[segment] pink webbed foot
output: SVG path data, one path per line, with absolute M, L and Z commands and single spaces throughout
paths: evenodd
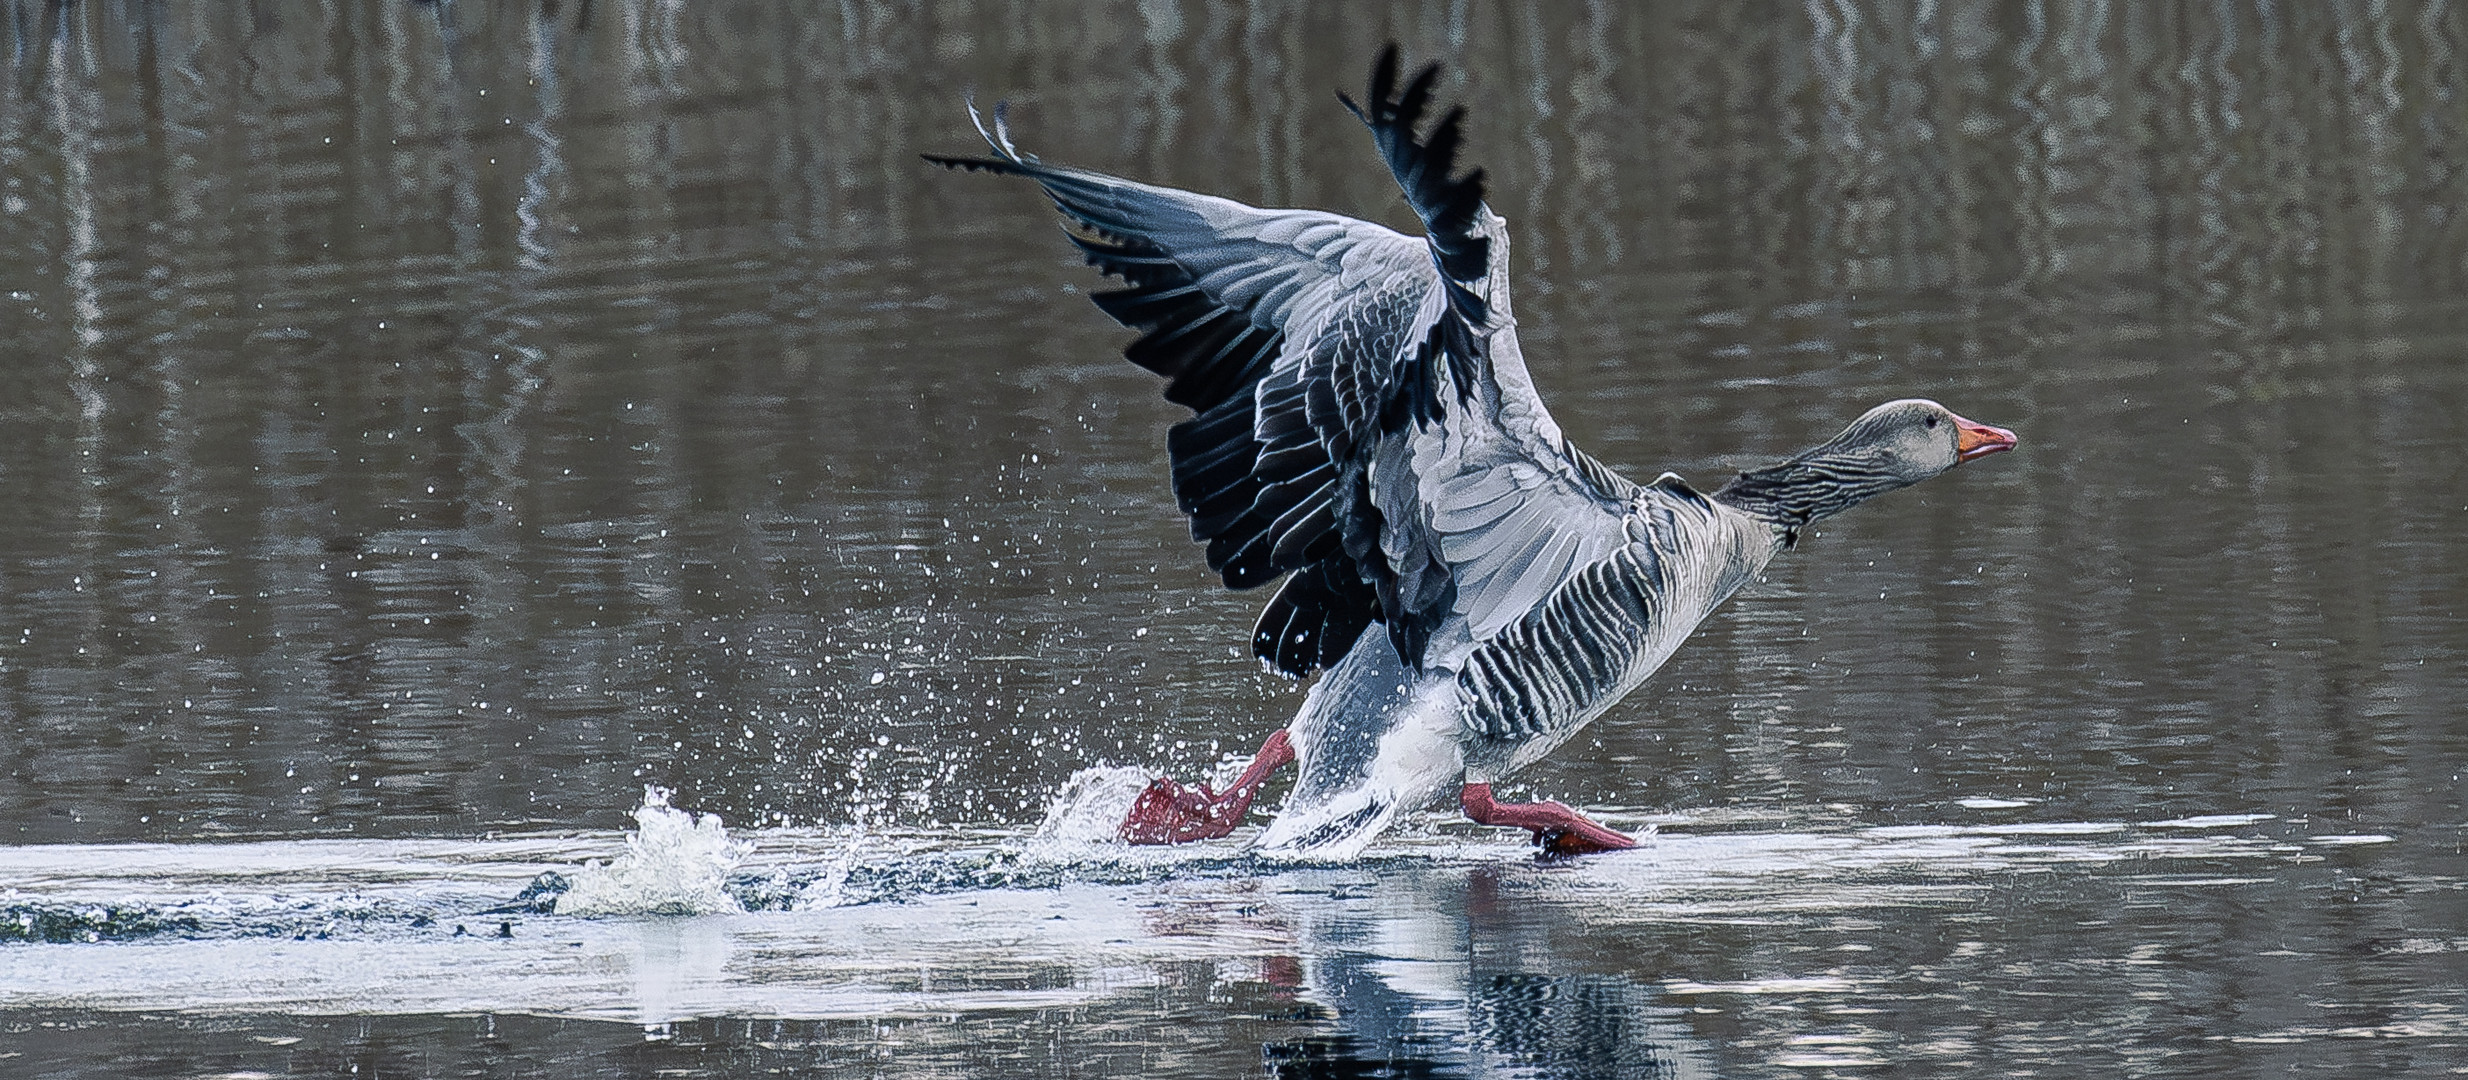
M 1537 846 L 1554 855 L 1579 855 L 1637 847 L 1635 839 L 1600 825 L 1560 802 L 1504 803 L 1495 801 L 1489 783 L 1465 785 L 1461 793 L 1461 804 L 1468 817 L 1479 824 L 1530 829 Z
M 1222 794 L 1205 785 L 1187 786 L 1162 777 L 1155 780 L 1140 794 L 1118 831 L 1120 838 L 1134 845 L 1176 844 L 1228 836 L 1244 817 L 1265 781 L 1274 771 L 1296 759 L 1287 735 L 1282 729 L 1268 738 L 1238 779 Z

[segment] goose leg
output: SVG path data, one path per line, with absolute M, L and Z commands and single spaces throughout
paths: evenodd
M 1204 784 L 1189 787 L 1162 777 L 1155 780 L 1141 793 L 1117 833 L 1123 840 L 1136 845 L 1171 844 L 1226 837 L 1243 818 L 1266 779 L 1278 769 L 1296 759 L 1286 732 L 1281 729 L 1269 737 L 1237 780 L 1222 794 Z
M 1587 854 L 1636 847 L 1636 840 L 1592 821 L 1558 801 L 1527 803 L 1503 803 L 1494 801 L 1490 783 L 1465 784 L 1461 793 L 1461 805 L 1469 818 L 1479 824 L 1532 829 L 1536 845 L 1555 855 Z

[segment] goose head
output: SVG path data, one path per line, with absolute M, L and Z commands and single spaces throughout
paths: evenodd
M 1903 399 L 1882 404 L 1859 417 L 1833 439 L 1801 456 L 1805 459 L 1819 459 L 1892 481 L 1885 490 L 1907 486 L 1935 477 L 1962 462 L 2013 448 L 2018 440 L 2012 431 L 1971 421 L 1928 399 Z
M 1881 494 L 1935 477 L 1963 462 L 2013 448 L 2018 440 L 2012 431 L 1968 420 L 1932 400 L 1902 399 L 1877 406 L 1855 420 L 1835 437 L 1781 464 L 1745 473 L 1717 493 L 1717 498 L 1792 531 Z

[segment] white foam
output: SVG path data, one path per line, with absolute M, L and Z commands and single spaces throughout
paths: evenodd
M 565 915 L 594 916 L 658 914 L 683 915 L 737 912 L 743 908 L 726 887 L 728 875 L 753 849 L 752 843 L 732 838 L 717 814 L 697 815 L 670 807 L 669 790 L 647 785 L 643 802 L 634 813 L 637 829 L 626 836 L 627 851 L 608 863 L 592 860 L 573 876 L 572 887 L 558 900 L 556 912 Z
M 2265 813 L 2203 815 L 2142 823 L 2144 828 L 2205 829 L 2241 826 L 2272 820 L 2277 816 Z
M 1684 980 L 1669 981 L 1663 984 L 1665 992 L 1675 995 L 1692 995 L 1730 994 L 1741 995 L 1790 994 L 1825 994 L 1850 992 L 1858 986 L 1848 979 L 1832 976 L 1810 976 L 1806 977 L 1782 977 L 1748 981 L 1707 983 Z

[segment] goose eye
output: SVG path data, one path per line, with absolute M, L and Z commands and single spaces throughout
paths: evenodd
M 1925 426 L 1931 430 L 1938 426 L 1938 418 L 1934 416 L 1928 416 L 1925 421 Z

